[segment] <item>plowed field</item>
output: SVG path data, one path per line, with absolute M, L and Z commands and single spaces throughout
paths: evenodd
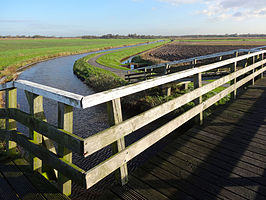
M 227 45 L 219 44 L 190 44 L 186 44 L 175 42 L 174 43 L 168 44 L 162 47 L 150 51 L 144 56 L 150 60 L 156 60 L 167 61 L 171 61 L 189 58 L 199 56 L 215 53 L 239 49 L 247 49 L 256 47 L 266 45 L 266 41 L 265 44 L 248 45 L 232 44 L 233 45 L 225 44 Z

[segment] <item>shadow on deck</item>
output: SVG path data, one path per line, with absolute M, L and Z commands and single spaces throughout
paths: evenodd
M 3 152 L 3 149 L 0 149 L 0 200 L 15 200 L 24 199 L 31 200 L 29 199 L 36 200 L 44 200 L 55 199 L 61 200 L 66 199 L 64 200 L 70 199 L 62 194 L 46 179 L 43 176 L 36 172 L 34 173 L 29 167 L 28 163 L 18 155 L 14 155 L 10 156 Z
M 182 136 L 178 136 L 174 133 L 170 135 L 171 144 L 170 144 L 146 163 L 137 169 L 129 178 L 129 183 L 123 187 L 119 186 L 115 186 L 102 197 L 106 199 L 197 199 L 252 199 L 257 200 L 262 199 L 266 199 L 266 104 L 266 78 L 257 81 L 255 86 L 250 86 L 234 101 L 218 109 L 205 121 L 203 126 L 195 126 Z

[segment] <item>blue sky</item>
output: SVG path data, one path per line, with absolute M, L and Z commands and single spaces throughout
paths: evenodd
M 28 35 L 73 36 L 89 35 L 118 34 L 126 35 L 132 33 L 141 34 L 164 35 L 208 34 L 255 33 L 262 33 L 266 34 L 266 0 L 0 0 L 1 9 L 0 16 L 0 35 Z

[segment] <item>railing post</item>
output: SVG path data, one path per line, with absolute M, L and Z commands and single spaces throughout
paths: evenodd
M 127 76 L 128 74 L 127 78 L 128 76 L 128 81 L 130 84 L 130 71 L 127 71 Z
M 62 103 L 58 102 L 58 128 L 63 129 L 71 133 L 73 132 L 73 107 Z M 59 171 L 58 174 L 58 187 L 61 192 L 67 196 L 69 196 L 71 193 L 71 187 L 72 181 L 66 177 Z M 72 163 L 72 152 L 68 149 L 61 145 L 58 145 L 58 155 L 70 163 Z
M 170 65 L 168 64 L 165 65 L 165 69 L 164 73 L 165 75 L 168 74 L 170 67 Z
M 13 89 L 9 89 L 5 91 L 5 108 L 17 108 L 17 89 L 15 88 Z M 15 153 L 16 151 L 16 146 L 17 146 L 15 142 L 11 141 L 10 142 L 8 138 L 6 140 L 6 151 L 9 153 Z M 5 128 L 8 130 L 16 130 L 16 121 L 12 119 L 6 119 L 5 122 Z
M 109 102 L 107 102 L 107 109 L 109 122 L 110 126 L 112 126 L 116 124 L 118 124 L 123 121 L 122 114 L 121 104 L 120 97 Z M 116 173 L 116 179 L 119 184 L 120 181 L 122 185 L 125 185 L 128 181 L 128 174 L 127 163 L 124 164 L 124 165 L 120 167 L 120 170 L 117 170 Z M 122 138 L 121 138 L 112 144 L 112 153 L 115 154 L 125 149 L 125 140 L 123 136 Z
M 245 67 L 249 66 L 248 65 L 248 63 L 249 57 L 248 59 L 247 57 L 246 62 L 244 66 Z M 247 53 L 250 54 L 250 51 Z
M 144 72 L 145 80 L 147 80 L 147 68 L 145 66 Z
M 28 102 L 29 106 L 29 110 L 30 114 L 39 119 L 44 120 L 43 105 L 43 97 L 26 91 L 25 92 Z M 41 160 L 37 157 L 36 157 L 31 154 L 30 155 L 30 160 L 29 160 L 31 168 L 33 171 L 37 171 L 40 173 L 42 173 L 42 160 Z M 34 129 L 29 128 L 29 136 L 33 141 L 36 144 L 41 144 L 42 142 L 42 138 L 41 134 L 38 133 L 33 130 Z
M 256 58 L 257 57 L 253 56 L 252 64 L 255 64 Z M 255 85 L 255 77 L 253 77 L 252 80 L 252 85 Z M 253 76 L 254 75 L 255 69 L 253 67 L 252 72 Z
M 237 62 L 234 62 L 233 66 L 232 64 L 231 67 L 230 71 L 231 73 L 236 72 L 237 68 Z M 235 91 L 231 92 L 230 97 L 231 95 L 231 99 L 236 99 L 237 91 L 238 90 L 233 90 Z M 230 85 L 232 85 L 236 83 L 237 79 L 235 77 L 232 81 L 231 79 Z M 238 55 L 238 52 L 235 52 L 235 57 L 239 56 Z
M 193 77 L 194 81 L 193 80 L 194 84 L 194 89 L 196 89 L 202 87 L 202 73 L 197 73 L 199 74 L 195 74 Z M 201 125 L 203 124 L 203 112 L 200 112 L 199 115 L 197 115 L 195 119 L 197 120 L 195 121 Z M 199 97 L 194 100 L 195 105 L 201 104 L 202 102 L 202 96 Z M 197 60 L 196 59 L 193 61 L 194 67 L 197 63 Z
M 30 114 L 39 119 L 43 121 L 47 121 L 44 113 L 43 104 L 43 97 L 29 92 L 25 91 L 26 96 L 28 101 Z M 30 156 L 30 164 L 33 171 L 37 171 L 41 173 L 45 172 L 46 176 L 49 180 L 51 179 L 55 179 L 56 177 L 56 171 L 53 169 L 42 163 L 42 162 L 43 161 L 38 158 L 31 155 Z M 49 150 L 54 153 L 56 153 L 56 150 L 53 144 L 52 140 L 36 132 L 30 128 L 29 129 L 29 134 L 30 138 L 32 138 L 35 144 L 41 144 L 41 143 Z
M 262 53 L 261 56 L 261 60 L 264 60 L 264 53 Z M 263 72 L 260 74 L 260 78 L 263 78 Z M 263 68 L 265 66 L 263 65 L 260 67 Z
M 219 61 L 222 61 L 223 56 L 220 56 L 219 59 Z M 218 67 L 217 72 L 220 72 L 220 69 Z

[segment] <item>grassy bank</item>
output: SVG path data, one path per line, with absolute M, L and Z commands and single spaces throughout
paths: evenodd
M 154 39 L 27 39 L 23 40 L 0 40 L 0 70 L 1 72 L 0 77 L 11 74 L 15 72 L 17 68 L 33 63 L 43 60 L 60 56 L 64 56 L 74 54 L 109 48 L 142 43 L 149 41 L 154 41 Z
M 92 54 L 87 56 L 86 56 L 76 61 L 73 68 L 74 73 L 85 82 L 88 86 L 92 88 L 96 91 L 98 92 L 107 90 L 122 86 L 126 84 L 126 81 L 121 78 L 112 72 L 99 68 L 93 66 L 88 63 L 88 60 L 99 54 Z
M 123 51 L 118 51 L 104 55 L 97 59 L 97 62 L 102 65 L 118 69 L 124 70 L 128 70 L 127 68 L 123 67 L 121 67 L 121 60 L 122 60 L 133 55 L 139 54 L 140 53 L 157 47 L 167 43 L 170 41 L 168 40 L 166 41 L 160 42 L 147 45 L 134 47 L 126 49 L 121 50 Z

